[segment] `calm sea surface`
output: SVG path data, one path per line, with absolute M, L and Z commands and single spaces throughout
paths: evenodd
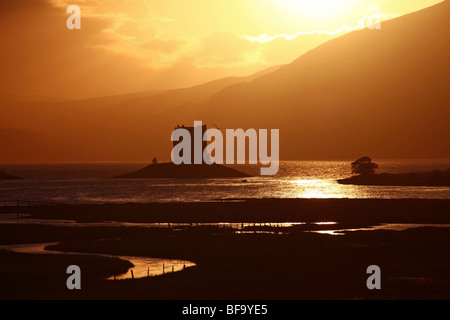
M 259 176 L 259 166 L 232 166 L 237 169 L 256 176 L 244 180 L 240 178 L 200 180 L 156 179 L 122 180 L 108 179 L 113 176 L 130 172 L 144 167 L 148 163 L 101 163 L 67 164 L 0 164 L 0 168 L 7 168 L 7 173 L 24 177 L 26 180 L 0 181 L 0 201 L 22 200 L 29 201 L 49 201 L 71 203 L 114 203 L 141 202 L 210 201 L 220 199 L 245 198 L 407 198 L 450 199 L 450 187 L 408 187 L 386 186 L 360 186 L 340 185 L 334 180 L 350 176 L 350 161 L 282 161 L 277 176 L 265 177 Z M 450 159 L 442 160 L 376 160 L 379 166 L 378 172 L 388 172 L 395 173 L 424 171 L 450 168 Z

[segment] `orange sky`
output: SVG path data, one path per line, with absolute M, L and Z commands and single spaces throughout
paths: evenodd
M 194 1 L 176 0 L 76 0 L 69 3 L 81 6 L 82 30 L 67 30 L 66 25 L 68 0 L 15 0 L 0 2 L 0 38 L 2 42 L 0 56 L 2 67 L 0 92 L 19 94 L 36 94 L 67 98 L 82 98 L 188 86 L 222 77 L 247 75 L 273 65 L 288 63 L 313 47 L 338 35 L 330 33 L 345 27 L 355 28 L 363 23 L 362 18 L 367 15 L 367 8 L 373 5 L 379 6 L 384 17 L 390 18 L 427 7 L 441 1 L 435 0 L 343 0 L 339 1 L 327 0 L 198 0 Z

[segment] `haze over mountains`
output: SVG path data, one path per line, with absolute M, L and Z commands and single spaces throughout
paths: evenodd
M 192 87 L 165 91 L 152 91 L 80 100 L 70 101 L 40 96 L 19 96 L 8 94 L 0 95 L 0 148 L 5 151 L 0 153 L 0 161 L 6 162 L 87 161 L 146 161 L 157 155 L 170 157 L 170 137 L 154 130 L 152 117 L 165 111 L 186 104 L 204 100 L 226 87 L 238 83 L 251 81 L 280 67 L 278 65 L 246 77 L 228 77 Z M 156 140 L 162 144 L 153 147 L 152 140 Z M 152 136 L 146 136 L 149 129 Z
M 156 156 L 162 160 L 169 160 L 171 146 L 170 135 L 176 124 L 192 125 L 194 120 L 201 120 L 210 127 L 215 123 L 221 128 L 251 128 L 280 129 L 280 159 L 352 159 L 362 155 L 369 155 L 374 158 L 450 158 L 450 128 L 448 124 L 450 113 L 450 60 L 448 54 L 450 47 L 450 2 L 446 1 L 430 8 L 383 23 L 381 30 L 359 30 L 328 42 L 307 53 L 288 65 L 244 78 L 226 78 L 191 88 L 159 92 L 152 92 L 76 101 L 65 101 L 33 97 L 23 98 L 7 95 L 1 96 L 0 121 L 0 162 L 61 161 L 104 161 L 149 160 Z

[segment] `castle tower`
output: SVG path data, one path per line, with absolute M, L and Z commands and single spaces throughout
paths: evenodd
M 194 153 L 195 147 L 194 149 L 195 141 L 194 137 L 195 131 L 195 127 L 186 127 L 183 125 L 181 126 L 177 125 L 174 130 L 179 129 L 186 129 L 189 133 L 191 137 L 191 164 L 194 164 Z M 207 125 L 201 125 L 202 148 L 202 152 L 201 163 L 204 164 L 203 153 L 206 148 L 207 144 L 207 142 L 203 140 L 203 136 L 207 129 Z M 182 141 L 173 141 L 173 147 L 174 147 L 179 143 Z

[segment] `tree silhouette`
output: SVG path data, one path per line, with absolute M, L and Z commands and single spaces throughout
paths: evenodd
M 377 163 L 372 163 L 371 158 L 366 156 L 358 159 L 351 164 L 352 172 L 352 174 L 368 175 L 376 173 L 375 172 L 375 171 L 378 167 Z

